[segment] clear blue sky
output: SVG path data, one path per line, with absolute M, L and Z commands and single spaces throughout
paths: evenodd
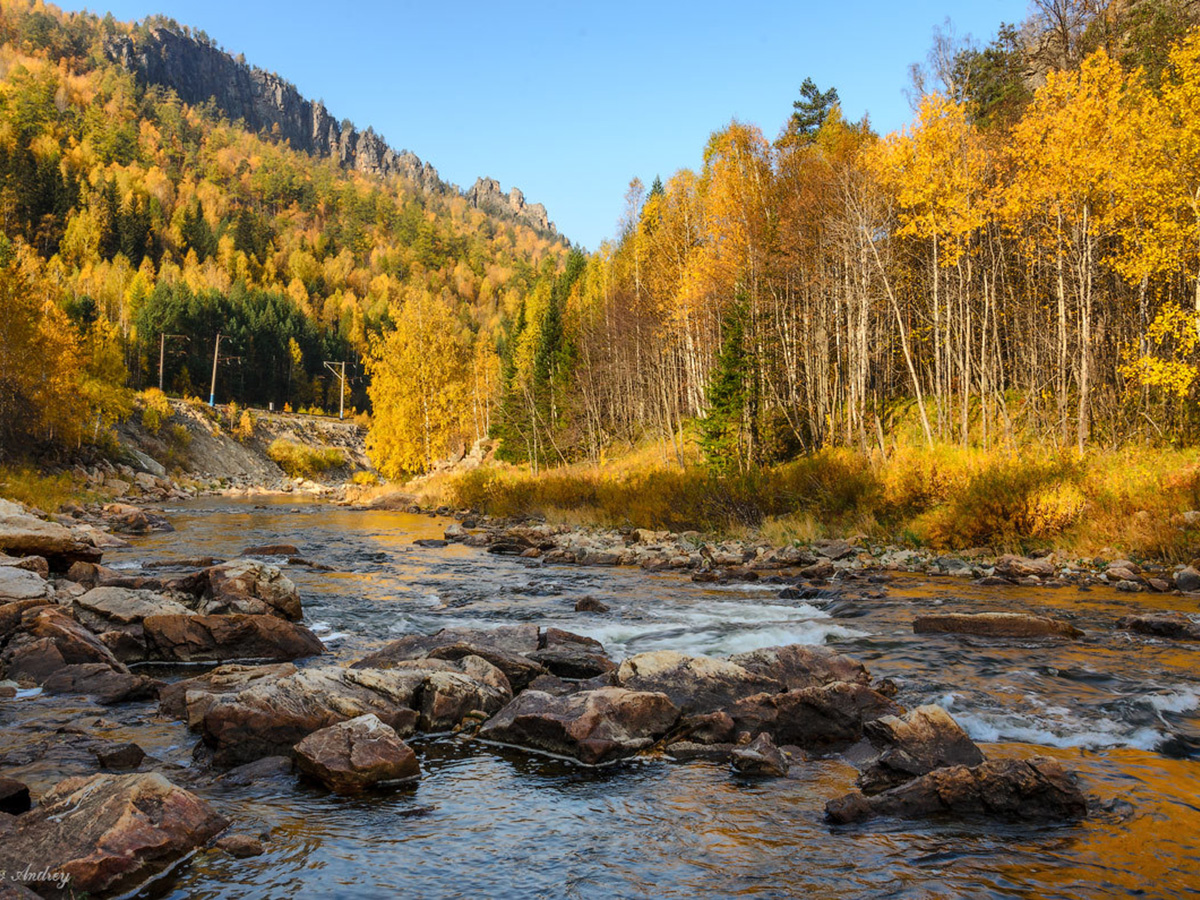
M 396 2 L 370 3 L 238 0 L 111 0 L 91 9 L 130 21 L 158 12 L 205 31 L 229 51 L 292 81 L 306 97 L 323 99 L 333 116 L 373 127 L 391 143 L 431 162 L 445 179 L 466 188 L 481 174 L 521 188 L 530 202 L 543 202 L 562 233 L 591 249 L 614 233 L 628 182 L 698 165 L 707 136 L 733 118 L 756 124 L 772 139 L 786 120 L 803 78 L 811 75 L 820 87 L 836 86 L 848 117 L 869 113 L 876 130 L 890 131 L 908 122 L 908 66 L 926 57 L 934 30 L 949 17 L 958 33 L 986 43 L 1002 21 L 1019 22 L 1027 13 L 1027 0 L 835 0 L 823 2 L 609 3 Z

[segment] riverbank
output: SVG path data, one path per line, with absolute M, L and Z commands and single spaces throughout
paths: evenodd
M 1193 597 L 1126 594 L 1099 583 L 1087 592 L 985 584 L 918 573 L 872 571 L 825 544 L 835 570 L 817 590 L 795 567 L 745 571 L 737 581 L 694 581 L 695 570 L 548 563 L 554 548 L 516 555 L 512 543 L 542 539 L 536 526 L 480 521 L 470 530 L 442 516 L 356 509 L 279 495 L 248 499 L 214 497 L 167 507 L 175 532 L 151 531 L 93 561 L 45 558 L 48 577 L 23 568 L 44 587 L 3 630 L 0 654 L 18 696 L 0 700 L 0 773 L 27 785 L 36 805 L 0 825 L 20 828 L 25 848 L 52 816 L 91 814 L 87 796 L 128 810 L 161 797 L 221 816 L 200 815 L 170 854 L 198 853 L 158 888 L 166 896 L 239 896 L 238 889 L 284 896 L 421 887 L 423 897 L 451 894 L 469 884 L 477 893 L 519 897 L 533 866 L 540 890 L 603 874 L 613 892 L 628 896 L 729 893 L 746 877 L 788 893 L 838 888 L 869 895 L 881 877 L 919 892 L 934 884 L 966 895 L 1017 883 L 1048 897 L 1065 872 L 1073 884 L 1138 884 L 1141 868 L 1120 846 L 1153 844 L 1165 818 L 1192 834 L 1184 796 L 1195 779 L 1195 644 L 1139 634 L 1124 618 L 1149 611 L 1194 609 Z M 301 742 L 359 717 L 370 712 L 412 751 L 396 750 L 401 783 L 344 796 L 344 777 L 301 762 Z M 982 785 L 1043 784 L 1009 811 L 989 806 L 962 780 L 951 833 L 923 819 L 928 786 L 967 772 Z M 31 664 L 48 642 L 60 653 L 97 640 L 109 652 L 46 677 Z M 977 861 L 932 873 L 911 861 L 930 840 Z M 1159 883 L 1184 889 L 1193 849 L 1162 850 Z M 714 829 L 738 825 L 721 850 L 724 873 L 711 871 L 712 842 L 695 835 L 695 812 Z M 474 863 L 445 872 L 416 862 L 449 841 Z M 93 852 L 81 818 L 77 845 L 54 847 L 45 865 L 61 874 L 63 854 Z M 923 776 L 889 764 L 907 757 L 936 766 Z M 871 849 L 876 827 L 883 827 L 897 855 Z M 821 878 L 836 858 L 854 863 L 854 872 Z M 160 864 L 138 849 L 139 873 L 152 874 Z M 1086 862 L 1098 847 L 1107 848 L 1103 873 Z M 1053 866 L 1025 864 L 1051 844 Z M 1032 770 L 1015 766 L 1041 756 L 1059 760 Z M 58 788 L 66 776 L 90 779 L 82 787 Z M 370 860 L 366 874 L 337 861 Z M 838 823 L 883 815 L 883 825 Z M 651 538 L 657 554 L 676 538 Z

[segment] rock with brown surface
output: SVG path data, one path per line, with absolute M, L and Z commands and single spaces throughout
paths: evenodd
M 738 732 L 746 731 L 753 736 L 768 732 L 778 745 L 791 744 L 807 749 L 824 751 L 840 749 L 857 741 L 862 737 L 864 724 L 885 715 L 895 714 L 898 710 L 888 698 L 863 685 L 841 682 L 834 682 L 827 685 L 779 693 L 763 693 L 739 701 L 728 709 Z
M 775 679 L 787 690 L 793 690 L 819 686 L 837 681 L 870 685 L 870 673 L 862 663 L 823 646 L 794 644 L 764 648 L 728 657 L 731 662 L 749 671 Z
M 573 758 L 590 765 L 609 763 L 632 755 L 650 746 L 675 724 L 680 712 L 665 694 L 610 687 L 559 696 L 528 689 L 483 725 L 479 738 Z
M 45 521 L 29 515 L 0 515 L 0 551 L 13 556 L 38 556 L 46 559 L 52 571 L 65 573 L 75 561 L 99 562 L 103 552 L 84 536 L 60 524 Z
M 228 824 L 207 802 L 174 785 L 160 775 L 150 773 L 66 779 L 41 798 L 39 807 L 17 818 L 0 843 L 0 869 L 17 872 L 34 860 L 70 877 L 66 886 L 72 894 L 107 897 L 128 893 L 200 848 Z
M 789 767 L 787 759 L 766 733 L 760 735 L 747 745 L 735 747 L 730 753 L 730 758 L 733 769 L 743 775 L 769 777 L 786 777 Z
M 392 668 L 396 663 L 428 658 L 435 659 L 458 660 L 471 655 L 484 659 L 504 672 L 514 692 L 522 690 L 532 681 L 547 671 L 542 665 L 527 658 L 524 653 L 538 650 L 539 630 L 536 626 L 503 626 L 488 631 L 456 628 L 444 629 L 433 635 L 408 635 L 390 643 L 375 653 L 354 664 L 352 668 Z
M 242 553 L 243 558 L 252 556 L 261 557 L 267 556 L 274 557 L 283 557 L 296 556 L 300 554 L 299 548 L 293 545 L 284 543 L 258 545 L 247 547 Z
M 155 615 L 144 619 L 143 626 L 148 655 L 155 659 L 184 662 L 259 659 L 281 661 L 300 659 L 324 653 L 324 645 L 307 627 L 269 615 L 190 615 Z
M 706 657 L 691 657 L 672 651 L 655 651 L 637 655 L 622 662 L 615 677 L 618 685 L 631 690 L 660 692 L 668 696 L 684 715 L 704 714 L 727 708 L 742 699 L 764 693 L 780 693 L 784 688 L 782 682 L 768 676 L 753 672 L 731 661 Z
M 1033 638 L 1038 637 L 1060 637 L 1074 639 L 1082 637 L 1083 633 L 1068 622 L 1048 617 L 1011 613 L 950 614 L 920 615 L 913 622 L 914 633 L 944 633 L 991 637 Z
M 34 555 L 19 557 L 10 557 L 0 552 L 0 567 L 10 567 L 36 573 L 44 579 L 49 577 L 50 571 L 48 562 L 45 558 Z
M 596 677 L 615 670 L 617 666 L 605 653 L 602 645 L 596 640 L 555 628 L 548 628 L 540 635 L 538 649 L 526 654 L 529 659 L 542 666 L 552 674 L 561 678 L 584 679 Z
M 307 736 L 295 748 L 298 769 L 318 780 L 335 793 L 346 794 L 358 793 L 378 784 L 410 780 L 419 776 L 420 770 L 415 753 L 393 730 L 371 713 L 322 729 Z
M 903 717 L 884 716 L 864 724 L 864 734 L 882 754 L 858 779 L 859 787 L 867 794 L 878 793 L 939 768 L 951 765 L 976 766 L 984 761 L 983 753 L 944 709 L 930 705 L 917 708 Z
M 1001 577 L 1016 579 L 1034 576 L 1041 578 L 1052 577 L 1055 573 L 1053 562 L 1048 558 L 1035 559 L 1008 554 L 1000 557 L 997 561 L 995 567 L 995 573 Z
M 912 818 L 980 816 L 1025 822 L 1037 821 L 1062 822 L 1079 820 L 1087 815 L 1087 802 L 1074 777 L 1056 760 L 1044 756 L 1025 760 L 1007 759 L 985 762 L 975 767 L 957 766 L 941 768 L 870 798 L 857 791 L 826 803 L 826 818 L 837 824 L 857 822 L 880 816 Z
M 492 714 L 512 696 L 501 672 L 475 656 L 458 661 L 426 660 L 399 663 L 391 670 L 321 667 L 304 669 L 286 677 L 260 682 L 236 693 L 214 696 L 200 720 L 200 731 L 206 744 L 214 750 L 214 761 L 220 766 L 248 762 L 265 756 L 289 754 L 298 742 L 316 730 L 372 712 L 402 736 L 411 735 L 422 721 L 440 729 L 464 707 Z M 455 673 L 463 678 L 430 678 L 439 673 Z
M 299 621 L 302 616 L 301 601 L 295 585 L 275 566 L 251 559 L 237 559 L 205 570 L 208 586 L 202 607 L 203 612 L 211 614 L 236 613 L 258 615 L 273 615 L 292 621 Z
M 114 704 L 128 701 L 150 699 L 157 695 L 158 681 L 114 668 L 110 665 L 101 663 L 68 664 L 60 668 L 42 682 L 43 690 L 49 694 L 85 694 L 93 697 L 102 704 Z
M 161 686 L 158 692 L 160 715 L 187 721 L 189 728 L 195 729 L 215 696 L 238 692 L 257 682 L 273 681 L 294 674 L 297 670 L 294 664 L 285 662 L 271 665 L 249 665 L 227 664 L 215 667 L 202 675 Z
M 1120 619 L 1117 624 L 1118 628 L 1150 636 L 1177 640 L 1200 641 L 1200 625 L 1183 613 L 1163 612 L 1127 616 Z
M 215 842 L 213 846 L 217 849 L 227 853 L 237 859 L 249 858 L 262 855 L 265 851 L 262 841 L 249 835 L 241 834 L 224 835 Z

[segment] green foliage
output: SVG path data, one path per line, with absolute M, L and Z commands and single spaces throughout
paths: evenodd
M 789 132 L 806 142 L 812 141 L 830 112 L 839 102 L 839 96 L 835 87 L 822 92 L 810 77 L 806 77 L 800 88 L 800 98 L 793 103 L 794 110 L 789 121 Z
M 267 456 L 278 464 L 287 474 L 293 477 L 313 478 L 330 469 L 342 467 L 347 463 L 344 454 L 338 448 L 315 448 L 276 438 L 267 449 Z
M 722 343 L 706 392 L 709 413 L 700 421 L 700 446 L 710 467 L 720 472 L 730 468 L 743 469 L 750 463 L 746 439 L 747 421 L 750 416 L 750 366 L 745 344 L 745 320 L 746 308 L 744 298 L 740 299 L 724 318 Z

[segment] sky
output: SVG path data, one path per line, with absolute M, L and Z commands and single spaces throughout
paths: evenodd
M 911 63 L 924 61 L 936 29 L 951 20 L 955 33 L 985 45 L 1001 23 L 1024 20 L 1029 0 L 826 0 L 822 2 L 607 2 L 422 2 L 350 3 L 304 0 L 110 0 L 90 10 L 130 21 L 158 12 L 205 32 L 228 51 L 289 80 L 308 98 L 323 99 L 333 117 L 372 127 L 398 149 L 408 149 L 435 166 L 443 179 L 466 189 L 481 175 L 521 189 L 528 202 L 543 202 L 561 233 L 590 250 L 615 233 L 630 178 L 665 179 L 680 168 L 698 168 L 708 136 L 734 119 L 758 125 L 771 140 L 784 124 L 806 76 L 823 88 L 837 87 L 847 118 L 867 115 L 878 132 L 900 129 L 913 117 L 905 93 Z

